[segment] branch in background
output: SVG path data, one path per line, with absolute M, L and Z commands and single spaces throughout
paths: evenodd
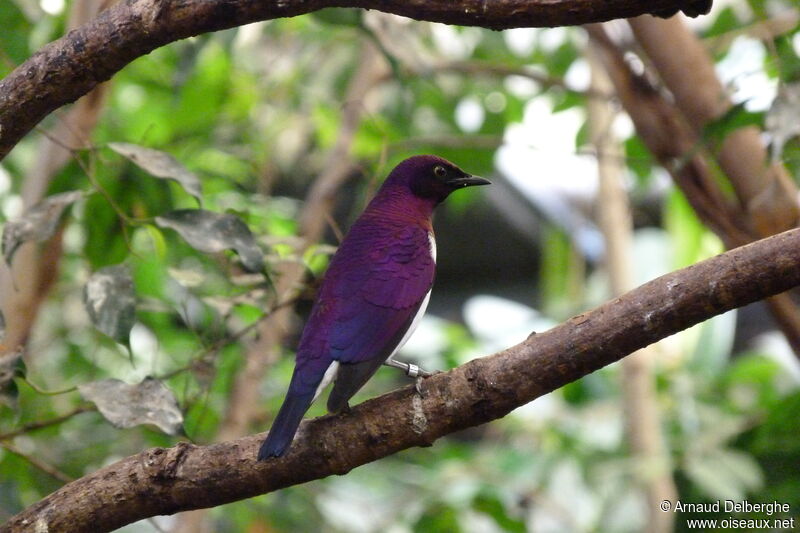
M 120 3 L 105 11 L 97 18 L 44 47 L 0 82 L 0 159 L 4 158 L 17 142 L 49 113 L 87 93 L 99 83 L 108 79 L 133 60 L 171 42 L 208 32 L 230 28 L 258 21 L 301 15 L 329 7 L 349 7 L 373 9 L 421 20 L 499 29 L 518 27 L 547 27 L 597 22 L 678 8 L 692 4 L 692 0 L 539 0 L 506 0 L 502 1 L 474 0 L 431 0 L 424 2 L 408 0 L 289 0 L 278 2 L 266 2 L 255 0 L 228 0 L 224 1 L 188 0 L 173 2 L 161 0 L 133 0 Z
M 708 124 L 723 116 L 733 106 L 717 76 L 713 59 L 700 41 L 680 19 L 658 20 L 648 17 L 638 17 L 629 21 L 634 35 L 675 100 L 675 106 L 699 135 Z M 800 206 L 797 201 L 798 190 L 788 171 L 780 161 L 771 162 L 761 138 L 761 131 L 755 125 L 733 130 L 710 150 L 733 188 L 741 207 L 741 219 L 749 229 L 750 241 L 796 227 L 800 219 Z M 796 356 L 800 359 L 800 308 L 788 293 L 769 298 L 766 303 L 771 315 L 791 346 Z M 681 50 L 681 54 L 673 54 L 676 49 Z M 687 69 L 693 73 L 686 77 Z
M 119 461 L 67 485 L 7 521 L 0 533 L 29 531 L 34 524 L 47 531 L 108 531 L 150 516 L 219 505 L 335 474 L 344 474 L 357 467 L 414 446 L 429 446 L 442 436 L 505 416 L 512 410 L 654 342 L 724 312 L 800 285 L 800 228 L 747 245 L 661 277 L 543 333 L 532 335 L 520 344 L 493 355 L 479 358 L 448 372 L 433 375 L 422 383 L 423 395 L 416 394 L 412 385 L 355 406 L 350 412 L 304 422 L 289 453 L 280 459 L 258 462 L 255 455 L 263 433 L 205 447 L 182 443 L 168 449 L 154 448 Z
M 665 500 L 676 501 L 677 491 L 672 475 L 672 466 L 665 442 L 656 394 L 653 367 L 656 351 L 654 345 L 637 351 L 621 361 L 622 373 L 621 383 L 623 408 L 628 442 L 637 467 L 633 471 L 635 480 L 642 488 L 645 495 L 643 515 L 648 517 L 648 529 L 655 533 L 667 533 L 674 530 L 674 514 L 660 511 L 659 503 Z M 596 205 L 597 215 L 606 246 L 605 263 L 613 296 L 620 296 L 634 287 L 633 224 L 628 195 L 623 185 L 624 167 L 620 142 L 615 138 L 612 127 L 616 112 L 607 99 L 591 98 L 588 103 L 588 117 L 591 142 L 597 153 L 599 189 Z M 591 86 L 597 93 L 609 93 L 612 89 L 611 82 L 596 52 L 589 46 L 587 53 L 591 70 Z
M 454 61 L 452 62 L 442 62 L 433 67 L 431 71 L 437 73 L 450 72 L 471 75 L 486 75 L 499 77 L 516 76 L 526 78 L 540 85 L 544 88 L 557 88 L 572 93 L 590 97 L 611 99 L 614 93 L 603 93 L 591 88 L 585 90 L 572 87 L 565 80 L 534 69 L 529 67 L 515 67 L 484 61 Z M 417 75 L 424 74 L 417 71 Z
M 12 444 L 8 442 L 0 442 L 0 448 L 4 449 L 26 461 L 36 468 L 56 479 L 64 483 L 69 483 L 74 479 L 53 466 L 32 455 L 29 455 Z
M 769 18 L 762 20 L 758 20 L 748 25 L 727 31 L 718 35 L 704 38 L 703 41 L 713 53 L 725 50 L 739 37 L 745 36 L 764 41 L 772 41 L 781 36 L 793 32 L 800 22 L 800 9 L 787 9 Z
M 62 249 L 61 244 L 62 232 L 58 231 L 45 245 L 26 243 L 17 252 L 11 267 L 4 261 L 0 262 L 0 303 L 6 322 L 5 354 L 0 353 L 0 360 L 8 367 L 22 354 L 40 307 L 57 277 Z M 100 85 L 76 103 L 72 109 L 57 121 L 54 127 L 40 139 L 36 159 L 20 187 L 24 207 L 31 207 L 44 197 L 53 178 L 73 158 L 73 150 L 85 147 L 103 108 L 107 86 Z M 68 27 L 74 28 L 87 22 L 108 5 L 108 0 L 88 0 L 74 3 L 69 18 Z M 4 107 L 3 92 L 0 87 L 0 108 Z M 3 136 L 3 123 L 0 119 L 0 140 Z
M 703 156 L 699 137 L 686 123 L 671 103 L 642 75 L 634 72 L 624 58 L 623 51 L 612 42 L 602 25 L 589 25 L 585 27 L 614 86 L 617 96 L 636 127 L 636 132 L 660 165 L 667 170 L 703 223 L 719 236 L 729 249 L 752 241 L 739 208 L 728 201 L 717 185 L 711 169 Z
M 674 105 L 650 84 L 644 76 L 634 73 L 625 61 L 621 50 L 610 40 L 602 26 L 590 25 L 586 27 L 592 41 L 596 44 L 622 104 L 634 123 L 639 136 L 661 165 L 667 169 L 701 220 L 720 237 L 727 248 L 739 246 L 787 225 L 795 226 L 797 209 L 793 185 L 787 183 L 785 169 L 779 165 L 769 166 L 758 135 L 752 128 L 743 128 L 729 134 L 718 149 L 719 165 L 731 182 L 739 200 L 735 203 L 726 197 L 713 173 L 714 157 L 704 148 L 700 130 L 704 124 L 723 113 L 730 106 L 715 75 L 710 57 L 684 25 L 669 20 L 664 28 L 643 18 L 632 23 L 648 29 L 638 28 L 643 43 L 645 34 L 658 36 L 655 43 L 648 43 L 645 48 L 656 56 L 662 78 L 672 80 L 669 87 L 676 92 Z M 800 310 L 787 293 L 768 299 L 766 304 L 796 355 L 800 358 Z M 669 57 L 657 49 L 659 41 L 661 46 L 682 46 L 681 58 Z M 746 167 L 753 175 L 742 174 L 736 163 L 743 155 L 753 158 Z M 679 79 L 688 70 L 699 73 L 696 79 L 693 73 L 691 84 Z M 702 101 L 708 109 L 701 109 L 694 100 L 692 90 L 697 92 L 696 100 Z
M 638 17 L 629 21 L 638 42 L 660 77 L 673 96 L 676 107 L 696 133 L 701 134 L 705 126 L 722 117 L 733 106 L 717 76 L 713 60 L 703 44 L 679 18 L 660 20 L 649 17 Z M 725 175 L 730 182 L 744 211 L 753 236 L 761 237 L 777 233 L 796 226 L 800 217 L 800 207 L 797 202 L 798 191 L 785 168 L 780 162 L 770 163 L 766 148 L 761 139 L 761 132 L 756 126 L 749 126 L 729 132 L 718 146 L 712 147 L 712 151 Z
M 59 424 L 79 414 L 86 412 L 95 411 L 96 407 L 92 405 L 84 405 L 76 408 L 71 411 L 57 417 L 51 419 L 40 421 L 35 421 L 14 430 L 4 433 L 0 433 L 0 441 L 7 440 L 23 434 Z

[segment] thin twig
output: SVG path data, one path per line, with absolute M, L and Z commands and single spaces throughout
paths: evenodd
M 44 428 L 59 424 L 81 413 L 94 411 L 97 409 L 92 405 L 82 405 L 64 414 L 54 418 L 46 420 L 32 422 L 12 431 L 0 434 L 0 440 L 7 440 L 15 437 L 24 434 Z
M 41 388 L 28 379 L 26 376 L 21 377 L 25 383 L 29 386 L 36 392 L 43 395 L 50 396 L 54 396 L 68 393 L 73 392 L 77 390 L 77 386 L 74 386 L 63 389 L 51 391 Z
M 614 94 L 590 88 L 584 89 L 578 89 L 568 84 L 564 79 L 527 67 L 510 66 L 499 63 L 493 63 L 472 60 L 474 61 L 464 61 L 442 62 L 430 70 L 435 73 L 450 72 L 471 75 L 487 75 L 501 77 L 516 76 L 528 79 L 539 84 L 544 88 L 558 88 L 573 94 L 609 100 L 614 98 Z
M 18 456 L 28 462 L 33 466 L 60 481 L 64 483 L 68 483 L 74 480 L 74 478 L 62 472 L 53 466 L 36 457 L 27 454 L 9 442 L 0 441 L 0 447 Z
M 190 362 L 184 366 L 172 370 L 164 374 L 160 375 L 157 379 L 162 380 L 168 380 L 184 372 L 189 371 L 199 362 L 209 355 L 218 351 L 225 346 L 234 343 L 253 331 L 264 321 L 268 319 L 272 313 L 280 309 L 293 306 L 299 299 L 301 295 L 296 295 L 274 305 L 264 312 L 258 319 L 228 336 L 217 340 L 207 347 L 203 348 L 201 352 L 192 357 Z

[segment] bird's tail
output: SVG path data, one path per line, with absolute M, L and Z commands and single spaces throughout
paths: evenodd
M 288 393 L 274 421 L 267 437 L 260 448 L 257 460 L 262 460 L 283 455 L 291 443 L 302 419 L 314 399 L 314 392 L 307 394 Z

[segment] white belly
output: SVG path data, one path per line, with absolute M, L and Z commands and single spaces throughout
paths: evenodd
M 397 346 L 387 358 L 388 359 L 394 356 L 405 344 L 418 326 L 425 312 L 429 302 L 431 294 L 431 291 L 429 290 L 421 304 L 408 329 Z

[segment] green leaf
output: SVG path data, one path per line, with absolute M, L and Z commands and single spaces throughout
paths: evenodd
M 713 499 L 728 499 L 740 501 L 751 491 L 763 486 L 763 475 L 759 466 L 753 457 L 740 451 L 729 449 L 713 449 L 701 455 L 693 454 L 687 456 L 685 470 L 688 477 L 699 486 L 706 496 Z
M 314 19 L 322 23 L 337 26 L 355 27 L 357 28 L 362 26 L 363 10 L 354 8 L 327 8 L 315 11 L 310 16 Z
M 727 6 L 717 11 L 712 24 L 705 32 L 705 37 L 711 37 L 721 35 L 732 31 L 741 27 L 742 24 L 738 18 L 733 7 Z
M 438 503 L 428 508 L 414 525 L 414 531 L 429 533 L 457 533 L 462 531 L 458 518 L 458 513 L 453 507 Z
M 485 491 L 478 494 L 475 498 L 472 505 L 474 509 L 490 516 L 504 532 L 523 533 L 527 531 L 524 519 L 512 517 L 501 500 L 495 495 Z
M 673 188 L 667 198 L 664 215 L 664 227 L 668 232 L 673 242 L 673 263 L 669 268 L 681 268 L 696 262 L 701 256 L 704 237 L 708 231 L 699 219 L 683 193 Z
M 111 149 L 122 155 L 154 177 L 175 180 L 181 185 L 186 192 L 197 199 L 198 204 L 202 205 L 202 193 L 199 178 L 171 155 L 165 152 L 133 144 L 116 142 L 107 144 Z
M 575 60 L 583 55 L 568 38 L 564 43 L 559 46 L 547 59 L 547 66 L 551 73 L 558 77 L 565 76 L 570 67 Z
M 796 83 L 800 82 L 800 54 L 795 47 L 794 43 L 799 39 L 800 31 L 795 30 L 794 37 L 788 34 L 782 35 L 775 38 L 774 45 L 778 58 L 777 62 L 772 55 L 768 55 L 766 61 L 768 62 L 765 67 L 777 66 L 780 71 L 780 78 L 785 84 Z
M 129 252 L 122 230 L 122 222 L 115 211 L 109 204 L 107 200 L 100 195 L 91 195 L 86 199 L 85 213 L 91 213 L 90 217 L 91 223 L 84 221 L 83 225 L 87 235 L 86 242 L 84 246 L 84 253 L 88 259 L 92 268 L 96 268 L 124 261 Z
M 589 135 L 588 120 L 584 120 L 576 133 L 575 138 L 575 146 L 577 152 L 583 147 L 588 145 L 590 140 Z
M 776 380 L 781 374 L 781 368 L 773 359 L 757 354 L 743 354 L 733 360 L 723 376 L 724 388 L 732 395 L 744 388 L 750 392 L 752 396 L 747 396 L 755 403 L 754 407 L 765 409 L 772 409 L 780 394 L 776 387 Z
M 263 254 L 252 233 L 245 223 L 235 215 L 229 214 L 221 214 L 199 209 L 185 209 L 170 212 L 156 218 L 156 222 L 159 226 L 175 230 L 195 249 L 209 253 L 215 253 L 231 249 L 236 251 L 244 268 L 250 272 L 263 272 L 265 267 Z
M 773 406 L 766 419 L 757 430 L 754 448 L 759 453 L 800 454 L 800 441 L 797 437 L 800 433 L 800 418 L 798 414 L 800 410 L 800 392 L 795 392 Z
M 78 390 L 83 398 L 94 403 L 103 416 L 114 426 L 120 428 L 128 428 L 144 424 L 155 425 L 165 433 L 171 435 L 180 435 L 183 431 L 183 414 L 173 394 L 161 381 L 151 378 L 147 378 L 140 383 L 131 385 L 116 379 L 107 379 L 79 385 Z
M 627 167 L 633 171 L 638 180 L 639 184 L 646 184 L 652 175 L 653 163 L 653 158 L 650 152 L 639 137 L 634 135 L 625 140 L 624 145 Z
M 3 229 L 2 238 L 2 252 L 6 262 L 10 264 L 17 249 L 23 242 L 34 241 L 41 242 L 51 237 L 55 232 L 62 215 L 66 208 L 83 196 L 81 191 L 71 191 L 54 195 L 46 198 L 29 209 L 19 218 L 6 224 Z
M 552 110 L 553 114 L 572 108 L 585 105 L 586 101 L 584 96 L 578 93 L 571 91 L 563 91 L 559 93 L 555 93 L 554 97 L 554 104 Z
M 2 31 L 0 31 L 0 51 L 15 64 L 19 64 L 29 57 L 30 53 L 28 45 L 28 36 L 31 30 L 32 26 L 14 1 L 2 1 L 0 5 L 0 21 L 2 21 Z M 11 66 L 0 60 L 0 79 L 4 78 L 11 70 Z
M 135 310 L 136 300 L 133 282 L 131 275 L 127 267 L 123 265 L 116 265 L 100 269 L 91 276 L 85 285 L 83 295 L 84 305 L 95 327 L 104 334 L 129 347 L 130 332 L 135 322 Z

